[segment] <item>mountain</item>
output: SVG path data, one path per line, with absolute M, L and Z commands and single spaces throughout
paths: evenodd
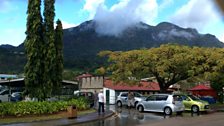
M 184 45 L 194 46 L 209 47 L 224 47 L 224 43 L 220 42 L 214 35 L 208 34 L 199 34 L 196 29 L 188 28 L 182 28 L 176 25 L 167 22 L 163 22 L 155 26 L 151 26 L 141 22 L 127 28 L 120 34 L 116 36 L 110 35 L 106 35 L 98 34 L 96 30 L 95 30 L 99 24 L 94 21 L 86 21 L 78 26 L 68 29 L 64 29 L 63 43 L 64 47 L 64 64 L 65 68 L 72 69 L 80 69 L 88 71 L 96 67 L 105 63 L 105 60 L 96 56 L 98 52 L 104 50 L 121 51 L 125 51 L 135 49 L 145 48 L 156 47 L 160 46 L 161 44 L 172 43 L 178 43 Z M 24 51 L 24 47 L 22 43 L 21 45 L 15 48 L 7 49 L 11 54 L 18 56 L 24 57 L 23 53 Z M 0 63 L 0 72 L 2 69 Z M 5 58 L 7 59 L 7 55 Z

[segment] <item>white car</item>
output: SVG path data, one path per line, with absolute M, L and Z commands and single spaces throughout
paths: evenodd
M 128 97 L 127 99 L 128 95 L 128 92 L 120 92 L 120 93 L 117 97 L 116 103 L 118 107 L 122 107 L 124 105 L 128 105 Z M 145 97 L 141 95 L 141 94 L 137 92 L 133 92 L 134 94 L 134 106 L 136 106 L 138 102 L 144 100 L 145 98 Z
M 181 114 L 185 109 L 185 107 L 182 101 L 182 99 L 179 95 L 165 94 L 153 94 L 146 98 L 146 99 L 139 102 L 136 107 L 139 112 L 147 111 L 156 112 L 161 112 L 167 115 L 171 115 L 174 112 Z
M 6 102 L 10 101 L 9 94 L 9 90 L 7 89 L 3 89 L 5 90 L 0 91 L 0 102 Z

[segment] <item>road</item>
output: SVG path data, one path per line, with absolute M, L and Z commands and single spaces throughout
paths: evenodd
M 175 126 L 173 125 L 178 126 L 200 126 L 198 125 L 203 126 L 224 126 L 224 113 L 222 112 L 218 112 L 214 113 L 205 115 L 202 115 L 194 117 L 187 117 L 189 116 L 185 117 L 186 116 L 182 117 L 174 117 L 169 119 L 161 120 L 163 121 L 154 122 L 150 123 L 150 126 Z M 147 122 L 146 124 L 138 125 L 141 126 L 147 126 L 149 125 Z
M 74 126 L 134 126 L 138 125 L 143 124 L 154 122 L 157 122 L 164 119 L 165 118 L 171 118 L 168 116 L 164 116 L 163 114 L 159 113 L 140 113 L 136 110 L 134 108 L 132 109 L 128 109 L 124 107 L 122 108 L 117 108 L 114 106 L 110 106 L 110 107 L 106 109 L 108 109 L 112 110 L 116 112 L 116 115 L 110 118 L 104 119 L 106 120 L 96 121 L 94 122 L 77 125 Z

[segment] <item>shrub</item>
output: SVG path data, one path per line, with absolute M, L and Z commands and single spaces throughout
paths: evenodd
M 78 110 L 84 110 L 88 109 L 88 103 L 86 99 L 82 98 L 77 98 L 79 99 L 74 99 L 67 101 L 56 101 L 52 102 L 48 101 L 39 102 L 35 101 L 25 102 L 23 101 L 14 103 L 8 102 L 0 103 L 0 116 L 4 117 L 5 116 L 16 116 L 33 115 L 50 114 L 59 112 L 67 110 L 67 107 L 71 105 L 75 105 Z

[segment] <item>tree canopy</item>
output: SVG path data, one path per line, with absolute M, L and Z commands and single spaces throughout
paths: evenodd
M 161 92 L 165 92 L 169 86 L 174 84 L 182 80 L 188 79 L 189 77 L 196 76 L 203 74 L 207 72 L 212 72 L 218 66 L 219 62 L 216 58 L 224 55 L 218 52 L 219 48 L 209 48 L 181 46 L 179 45 L 168 44 L 166 45 L 162 45 L 158 48 L 145 49 L 137 50 L 133 50 L 124 52 L 120 52 L 104 51 L 99 53 L 100 56 L 107 56 L 109 57 L 108 61 L 111 63 L 108 67 L 107 70 L 111 72 L 111 76 L 113 80 L 118 81 L 135 82 L 139 82 L 143 78 L 151 77 L 155 77 L 160 86 Z

